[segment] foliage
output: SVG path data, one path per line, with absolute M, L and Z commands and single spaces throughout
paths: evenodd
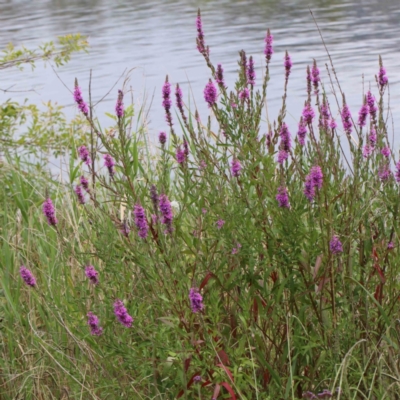
M 309 88 L 300 126 L 308 132 L 303 146 L 301 133 L 292 147 L 286 124 L 286 94 L 291 68 L 290 56 L 286 54 L 283 105 L 274 123 L 262 119 L 270 73 L 272 37 L 267 35 L 266 65 L 260 91 L 253 86 L 250 60 L 242 50 L 240 54 L 238 79 L 232 92 L 224 85 L 222 67 L 215 67 L 210 60 L 199 16 L 197 45 L 211 71 L 212 81 L 204 92 L 211 114 L 203 124 L 198 112 L 185 108 L 177 88 L 177 114 L 172 116 L 169 80 L 163 86 L 163 102 L 170 133 L 169 145 L 162 139 L 157 151 L 153 153 L 142 122 L 143 109 L 123 108 L 123 93 L 119 93 L 113 125 L 105 132 L 84 108 L 84 96 L 76 85 L 74 96 L 93 132 L 86 145 L 70 155 L 69 185 L 63 186 L 40 175 L 34 178 L 11 158 L 3 164 L 0 294 L 1 398 L 24 398 L 257 399 L 331 398 L 344 399 L 396 399 L 399 392 L 399 339 L 398 312 L 400 255 L 399 250 L 398 197 L 399 164 L 393 174 L 394 155 L 388 144 L 385 115 L 388 80 L 381 61 L 373 102 L 368 104 L 368 124 L 360 117 L 355 124 L 347 114 L 344 96 L 331 68 L 332 85 L 347 134 L 336 126 L 325 86 L 320 82 L 316 64 L 309 71 Z M 54 202 L 58 223 L 49 227 L 39 208 L 48 195 Z M 28 266 L 38 281 L 34 288 L 25 285 L 18 272 L 20 265 Z M 93 335 L 86 316 L 90 311 L 98 317 L 103 331 Z M 84 269 L 91 264 L 98 273 L 99 284 L 94 284 Z M 120 298 L 127 310 L 118 309 L 113 316 L 113 304 Z M 86 193 L 80 175 L 91 183 Z M 128 327 L 126 312 L 134 319 L 132 326 Z M 211 86 L 218 82 L 218 99 Z M 269 129 L 265 136 L 261 130 L 264 125 Z

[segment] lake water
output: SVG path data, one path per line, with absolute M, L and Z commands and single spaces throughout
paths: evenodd
M 204 120 L 209 112 L 204 102 L 202 93 L 210 75 L 201 55 L 197 52 L 195 40 L 196 35 L 195 22 L 197 8 L 201 7 L 206 40 L 211 49 L 211 59 L 215 64 L 222 63 L 228 84 L 232 87 L 237 67 L 238 50 L 244 49 L 255 58 L 259 83 L 262 75 L 265 31 L 270 28 L 274 36 L 274 54 L 272 60 L 268 102 L 269 114 L 272 119 L 276 118 L 281 102 L 284 75 L 283 62 L 284 51 L 288 50 L 292 58 L 293 68 L 289 84 L 287 121 L 294 134 L 306 95 L 305 69 L 315 58 L 320 66 L 323 80 L 327 83 L 327 75 L 323 64 L 327 62 L 327 55 L 309 10 L 313 11 L 330 52 L 353 115 L 356 118 L 362 102 L 363 84 L 366 89 L 371 85 L 377 94 L 374 77 L 378 70 L 378 54 L 382 55 L 389 76 L 392 112 L 395 126 L 400 127 L 400 11 L 399 0 L 251 0 L 246 1 L 142 0 L 38 0 L 32 1 L 14 0 L 0 2 L 0 46 L 10 43 L 32 47 L 63 34 L 79 32 L 89 37 L 90 53 L 74 55 L 70 63 L 58 70 L 59 76 L 71 89 L 76 76 L 86 94 L 89 80 L 89 70 L 93 70 L 93 98 L 100 99 L 112 87 L 124 70 L 133 68 L 130 81 L 136 101 L 140 102 L 146 92 L 149 104 L 155 94 L 149 113 L 149 129 L 154 138 L 160 130 L 167 130 L 161 103 L 161 88 L 167 73 L 172 83 L 180 82 L 185 96 L 192 93 Z M 1 101 L 10 98 L 20 100 L 28 97 L 35 103 L 51 100 L 66 106 L 66 113 L 71 116 L 77 113 L 70 94 L 50 68 L 39 67 L 34 71 L 3 70 L 0 88 L 5 89 L 14 84 L 12 90 L 35 90 L 27 93 L 16 92 L 1 94 Z M 102 103 L 97 106 L 96 111 L 102 122 L 107 122 L 104 111 L 113 112 L 117 92 L 121 82 Z

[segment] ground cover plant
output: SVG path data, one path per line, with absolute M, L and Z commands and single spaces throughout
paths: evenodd
M 95 118 L 89 94 L 75 82 L 73 96 L 84 122 L 72 125 L 68 184 L 59 183 L 41 171 L 33 175 L 8 151 L 2 165 L 2 209 L 0 271 L 0 392 L 3 399 L 303 399 L 399 399 L 399 281 L 400 267 L 398 209 L 400 164 L 388 137 L 388 95 L 390 83 L 381 59 L 371 84 L 360 89 L 360 110 L 350 110 L 332 64 L 326 66 L 330 80 L 323 84 L 316 60 L 304 72 L 304 108 L 296 132 L 290 132 L 286 114 L 287 87 L 290 83 L 292 63 L 289 53 L 285 54 L 282 106 L 274 120 L 265 114 L 268 82 L 273 76 L 270 66 L 274 37 L 268 29 L 264 45 L 265 66 L 256 70 L 254 58 L 240 51 L 235 88 L 226 87 L 222 65 L 213 65 L 199 13 L 196 20 L 197 48 L 211 72 L 203 93 L 210 115 L 202 116 L 184 100 L 188 96 L 166 79 L 160 96 L 165 112 L 165 128 L 153 149 L 142 120 L 143 109 L 128 105 L 125 86 L 118 92 L 111 127 L 103 129 Z

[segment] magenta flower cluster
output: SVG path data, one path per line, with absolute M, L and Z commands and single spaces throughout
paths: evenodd
M 104 164 L 107 169 L 108 169 L 109 173 L 110 176 L 113 177 L 115 173 L 115 168 L 114 170 L 115 163 L 113 159 L 109 154 L 106 154 L 102 157 L 104 157 Z
M 167 196 L 168 195 L 162 194 L 159 198 L 159 206 L 160 212 L 162 216 L 161 223 L 165 225 L 166 227 L 165 233 L 171 233 L 173 232 L 173 228 L 172 224 L 173 220 L 173 214 L 171 204 Z
M 278 188 L 278 192 L 276 196 L 276 199 L 278 203 L 279 207 L 284 208 L 290 208 L 289 198 L 288 193 L 286 187 L 282 186 Z
M 43 213 L 47 219 L 49 225 L 54 226 L 59 222 L 55 216 L 55 209 L 53 204 L 50 198 L 48 198 L 44 201 L 42 211 L 43 209 Z
M 87 116 L 89 111 L 88 108 L 87 104 L 84 102 L 81 91 L 80 87 L 76 84 L 75 83 L 74 95 L 74 99 L 77 104 L 80 111 L 86 116 Z
M 215 103 L 216 105 L 217 97 L 217 90 L 214 84 L 211 79 L 210 79 L 206 86 L 204 90 L 204 98 L 207 103 L 208 103 L 209 107 L 212 107 Z
M 252 56 L 250 56 L 249 61 L 247 72 L 247 83 L 250 85 L 255 85 L 256 74 L 255 72 L 254 61 Z
M 87 314 L 88 320 L 87 322 L 91 330 L 91 335 L 100 336 L 103 332 L 103 328 L 101 327 L 100 326 L 99 320 L 97 316 L 91 312 L 90 312 Z
M 92 284 L 96 285 L 99 283 L 98 274 L 98 273 L 94 267 L 95 266 L 89 265 L 85 267 L 85 274 Z
M 123 96 L 123 92 L 120 90 L 118 90 L 118 96 L 115 108 L 116 115 L 118 118 L 122 118 L 124 114 Z
M 233 159 L 231 163 L 231 172 L 234 177 L 239 177 L 242 168 L 240 163 L 239 160 L 235 159 Z
M 29 286 L 34 287 L 36 286 L 36 280 L 34 276 L 30 270 L 24 266 L 21 266 L 20 269 L 20 273 L 21 277 L 25 283 L 25 284 Z
M 82 162 L 89 166 L 91 164 L 91 160 L 90 156 L 89 151 L 86 146 L 80 146 L 78 149 L 79 156 Z
M 267 64 L 270 62 L 272 54 L 273 54 L 273 35 L 271 34 L 269 29 L 268 29 L 265 40 L 265 46 L 264 53 L 266 57 Z
M 145 213 L 144 208 L 139 204 L 134 205 L 134 210 L 135 224 L 138 230 L 138 235 L 143 239 L 145 239 L 148 235 L 148 224 Z
M 341 116 L 344 130 L 347 135 L 350 135 L 352 131 L 352 127 L 351 114 L 347 104 L 344 104 L 343 108 L 341 112 Z
M 200 312 L 204 307 L 203 302 L 203 298 L 200 293 L 198 289 L 193 287 L 194 288 L 191 288 L 189 292 L 189 296 L 191 308 L 194 313 Z
M 85 198 L 83 190 L 81 185 L 76 185 L 76 186 L 74 190 L 77 196 L 79 203 L 83 205 L 84 203 L 85 205 Z
M 331 253 L 335 255 L 340 253 L 344 251 L 343 250 L 342 244 L 338 236 L 334 235 L 331 240 L 329 245 Z
M 126 327 L 129 328 L 131 327 L 133 322 L 133 318 L 128 314 L 127 310 L 124 306 L 123 302 L 121 300 L 117 299 L 114 304 L 114 313 L 120 323 Z
M 321 189 L 323 184 L 323 174 L 320 166 L 313 166 L 310 171 L 306 178 L 304 190 L 304 193 L 308 200 L 312 202 L 315 197 L 315 190 L 317 189 Z
M 280 144 L 279 148 L 280 150 L 278 154 L 278 163 L 282 164 L 286 159 L 287 161 L 291 148 L 291 138 L 290 133 L 286 124 L 287 123 L 283 123 L 281 127 L 280 133 Z

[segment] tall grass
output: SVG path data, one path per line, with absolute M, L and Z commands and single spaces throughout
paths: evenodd
M 0 392 L 3 399 L 288 399 L 313 398 L 360 399 L 399 399 L 399 279 L 400 269 L 398 209 L 400 169 L 387 137 L 387 95 L 389 84 L 381 61 L 360 115 L 351 117 L 332 64 L 328 70 L 331 81 L 323 85 L 316 63 L 310 66 L 305 108 L 299 123 L 299 132 L 289 132 L 286 123 L 286 96 L 291 77 L 291 55 L 284 56 L 283 106 L 273 122 L 263 117 L 274 43 L 268 30 L 262 78 L 253 76 L 253 59 L 240 52 L 237 82 L 232 90 L 225 86 L 222 66 L 215 66 L 210 59 L 199 12 L 197 19 L 197 46 L 210 70 L 210 81 L 205 83 L 204 96 L 211 114 L 204 117 L 184 104 L 180 88 L 171 87 L 167 77 L 162 93 L 167 133 L 163 133 L 154 152 L 142 122 L 142 110 L 124 106 L 123 91 L 119 92 L 113 126 L 103 130 L 92 116 L 92 107 L 76 82 L 75 99 L 91 133 L 86 142 L 73 144 L 68 185 L 37 174 L 33 175 L 11 157 L 2 163 L 2 219 L 0 263 L 1 302 L 0 343 Z M 49 197 L 55 206 L 57 223 L 48 224 L 41 205 Z M 35 287 L 27 286 L 18 272 L 22 264 L 37 278 Z M 81 175 L 89 182 L 88 192 L 83 188 Z M 98 317 L 88 325 L 89 312 Z M 91 264 L 98 275 L 85 270 Z M 266 135 L 260 127 L 269 126 Z

